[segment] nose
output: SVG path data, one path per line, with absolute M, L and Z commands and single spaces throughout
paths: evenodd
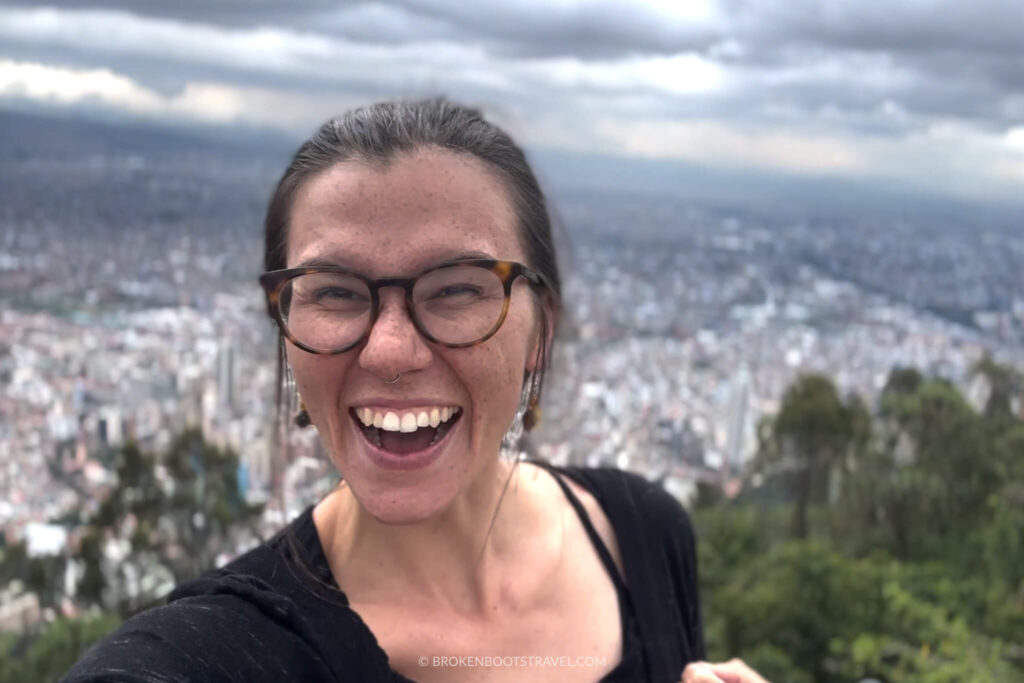
M 388 288 L 380 290 L 380 312 L 358 357 L 360 366 L 383 380 L 389 380 L 400 374 L 404 374 L 427 367 L 433 359 L 433 351 L 414 325 L 406 308 L 403 292 L 399 289 Z

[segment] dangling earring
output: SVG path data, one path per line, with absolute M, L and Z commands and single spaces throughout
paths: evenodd
M 300 401 L 300 409 L 294 419 L 296 425 L 301 428 L 305 428 L 311 425 L 311 419 L 305 406 L 304 401 Z
M 541 411 L 539 407 L 539 382 L 537 377 L 537 373 L 531 373 L 530 377 L 529 396 L 527 407 L 524 413 L 522 422 L 524 431 L 530 431 L 539 423 L 541 415 Z
M 541 411 L 539 405 L 539 401 L 544 374 L 547 364 L 547 344 L 542 342 L 548 338 L 548 317 L 542 313 L 541 318 L 541 342 L 538 346 L 535 369 L 529 373 L 529 395 L 526 409 L 523 416 L 523 430 L 529 432 L 538 424 L 541 418 Z
M 541 412 L 535 397 L 531 397 L 530 403 L 523 417 L 523 427 L 525 431 L 530 431 L 540 422 Z

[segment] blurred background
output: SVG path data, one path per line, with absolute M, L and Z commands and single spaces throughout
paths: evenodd
M 54 680 L 93 642 L 135 611 L 160 602 L 173 585 L 250 549 L 338 481 L 311 429 L 274 442 L 275 338 L 259 288 L 262 214 L 271 189 L 298 144 L 328 116 L 378 99 L 443 95 L 481 107 L 526 147 L 557 214 L 567 305 L 533 451 L 557 463 L 620 466 L 660 481 L 691 510 L 698 532 L 704 618 L 712 660 L 740 655 L 774 681 L 1009 681 L 1024 678 L 1024 20 L 1018 0 L 875 2 L 545 0 L 344 2 L 247 0 L 156 2 L 0 3 L 0 681 Z

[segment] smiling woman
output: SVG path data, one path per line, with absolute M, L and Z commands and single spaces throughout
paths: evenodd
M 704 657 L 692 529 L 681 506 L 657 486 L 624 471 L 565 468 L 501 455 L 532 424 L 562 299 L 545 199 L 519 147 L 475 111 L 440 100 L 374 105 L 329 121 L 300 148 L 275 190 L 266 218 L 265 286 L 269 313 L 279 326 L 281 379 L 294 378 L 302 423 L 314 425 L 343 482 L 271 540 L 222 569 L 176 588 L 167 605 L 137 616 L 85 656 L 66 677 L 70 681 L 372 681 L 441 680 L 674 681 L 753 680 L 750 670 L 691 665 Z

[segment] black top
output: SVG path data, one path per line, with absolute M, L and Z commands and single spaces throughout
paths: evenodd
M 180 586 L 169 596 L 167 605 L 138 614 L 84 655 L 63 680 L 72 683 L 118 681 L 127 683 L 308 681 L 313 682 L 371 681 L 408 682 L 406 677 L 390 670 L 386 653 L 335 583 L 308 509 L 277 536 L 222 568 Z M 573 479 L 593 494 L 612 524 L 622 557 L 625 581 L 619 576 L 608 552 L 574 494 L 559 480 L 616 586 L 623 625 L 623 660 L 605 680 L 676 682 L 687 662 L 706 658 L 698 602 L 694 535 L 686 511 L 660 487 L 636 475 L 612 469 L 550 468 Z

